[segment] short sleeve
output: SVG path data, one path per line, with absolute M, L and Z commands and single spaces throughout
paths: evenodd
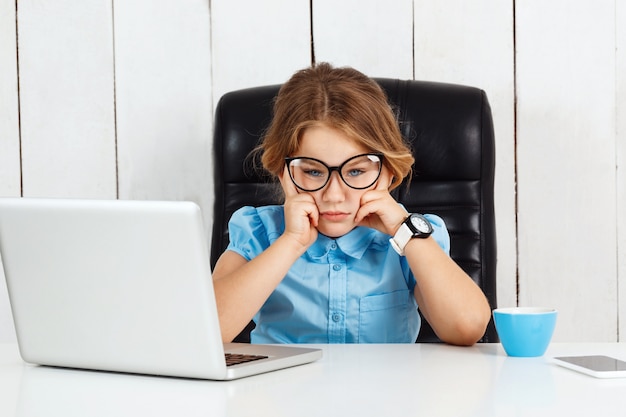
M 432 236 L 445 253 L 449 256 L 450 250 L 450 239 L 448 230 L 443 219 L 436 215 L 432 214 L 424 214 L 424 216 L 431 224 L 433 228 Z M 416 284 L 416 282 L 412 272 L 408 264 L 406 257 L 401 256 L 400 259 L 401 264 L 407 278 L 407 283 L 408 287 L 412 292 Z
M 450 237 L 447 228 L 443 219 L 436 215 L 432 214 L 425 214 L 424 216 L 431 224 L 433 228 L 432 236 L 442 249 L 445 253 L 449 255 L 450 251 Z
M 249 261 L 256 257 L 269 246 L 268 234 L 265 226 L 256 208 L 247 206 L 239 209 L 232 215 L 228 225 L 230 242 L 226 250 L 230 250 L 239 254 Z

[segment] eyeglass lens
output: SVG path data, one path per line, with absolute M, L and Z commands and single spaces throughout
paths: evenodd
M 305 191 L 315 191 L 324 187 L 330 179 L 331 172 L 335 170 L 339 172 L 341 178 L 349 187 L 357 189 L 364 189 L 373 185 L 377 180 L 381 171 L 381 157 L 373 154 L 365 154 L 350 158 L 338 167 L 330 167 L 321 161 L 311 158 L 306 157 L 291 159 L 288 166 L 291 178 L 296 186 Z

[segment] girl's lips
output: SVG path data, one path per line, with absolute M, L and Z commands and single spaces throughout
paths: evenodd
M 324 212 L 320 215 L 325 219 L 331 221 L 341 221 L 346 219 L 349 215 L 348 213 L 340 212 Z

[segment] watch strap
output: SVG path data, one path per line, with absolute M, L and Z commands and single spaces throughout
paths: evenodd
M 395 234 L 390 240 L 390 244 L 396 252 L 402 256 L 404 256 L 404 250 L 409 241 L 413 238 L 427 238 L 433 231 L 432 225 L 430 223 L 423 215 L 414 213 L 407 216 L 398 229 Z M 418 218 L 421 222 L 425 222 L 428 228 L 427 232 L 419 229 L 412 223 L 413 218 Z
M 391 245 L 393 248 L 399 255 L 404 256 L 404 250 L 406 246 L 413 236 L 413 232 L 404 221 L 398 229 L 395 234 L 390 240 Z

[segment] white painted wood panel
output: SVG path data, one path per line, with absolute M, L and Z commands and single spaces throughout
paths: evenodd
M 495 197 L 498 253 L 497 276 L 497 297 L 499 306 L 513 306 L 517 304 L 516 270 L 515 171 L 514 106 L 514 76 L 513 14 L 512 3 L 498 0 L 485 0 L 478 2 L 455 0 L 436 2 L 428 0 L 415 0 L 415 57 L 416 79 L 456 83 L 478 87 L 486 91 L 492 109 L 496 142 L 496 166 Z
M 619 292 L 618 296 L 619 322 L 619 342 L 626 342 L 626 4 L 622 1 L 616 1 L 616 106 L 616 144 L 617 176 L 616 180 L 617 200 L 617 229 L 618 237 L 617 241 L 618 265 L 618 284 Z
M 552 305 L 561 311 L 554 340 L 611 341 L 626 333 L 626 100 L 626 7 L 618 0 L 516 1 L 517 68 L 513 67 L 513 3 L 496 0 L 462 1 L 399 0 L 394 2 L 313 0 L 313 29 L 316 61 L 328 60 L 338 65 L 351 65 L 371 75 L 473 84 L 486 90 L 494 112 L 497 146 L 496 208 L 498 227 L 498 296 L 500 305 L 514 305 L 516 294 L 515 163 L 518 171 L 519 265 L 520 304 Z M 20 0 L 18 20 L 24 195 L 116 198 L 118 165 L 120 198 L 190 199 L 200 203 L 207 218 L 212 213 L 211 131 L 214 105 L 224 92 L 249 86 L 284 82 L 294 71 L 311 64 L 311 18 L 308 0 L 186 0 L 180 1 L 114 0 L 50 1 Z M 15 3 L 11 0 L 0 3 L 0 195 L 20 195 L 20 174 L 15 35 Z M 14 338 L 4 281 L 0 275 L 0 341 Z M 517 71 L 517 145 L 515 138 L 513 81 Z M 116 156 L 115 109 L 118 123 L 119 160 Z M 113 104 L 117 82 L 117 109 Z
M 21 192 L 20 187 L 19 125 L 18 116 L 18 97 L 16 43 L 16 18 L 15 1 L 0 1 L 0 196 L 19 196 Z M 4 342 L 15 341 L 15 336 L 5 279 L 2 266 L 2 262 L 0 258 L 0 343 Z
M 211 165 L 210 142 L 212 132 L 210 19 L 208 2 L 203 0 L 168 1 L 164 0 L 127 0 L 115 2 L 114 15 L 115 37 L 116 101 L 119 186 L 119 197 L 123 199 L 192 200 L 202 207 L 205 219 L 209 219 L 212 196 L 210 185 Z
M 16 16 L 15 3 L 11 1 L 1 1 L 0 6 L 0 130 L 0 196 L 19 196 L 21 192 L 20 187 L 20 168 L 18 96 L 16 41 L 17 37 L 16 26 Z
M 310 27 L 309 0 L 294 0 L 211 0 L 212 49 L 213 69 L 213 95 L 215 104 L 225 92 L 260 85 L 284 83 L 296 70 L 309 66 L 311 62 L 310 43 Z
M 554 341 L 615 341 L 617 332 L 615 132 L 615 3 L 611 1 L 579 0 L 574 8 L 569 0 L 547 2 L 517 2 L 516 24 L 517 78 L 517 112 L 520 304 L 555 307 L 560 311 Z
M 313 0 L 313 37 L 315 57 L 316 62 L 326 61 L 336 66 L 351 66 L 369 76 L 408 79 L 413 79 L 412 22 L 412 0 L 398 0 L 391 3 L 374 0 L 345 0 L 341 1 L 325 0 Z
M 47 1 L 23 0 L 19 2 L 18 17 L 19 47 L 23 192 L 24 196 L 50 196 L 116 198 L 115 134 L 114 113 L 112 20 L 111 0 L 69 0 Z

